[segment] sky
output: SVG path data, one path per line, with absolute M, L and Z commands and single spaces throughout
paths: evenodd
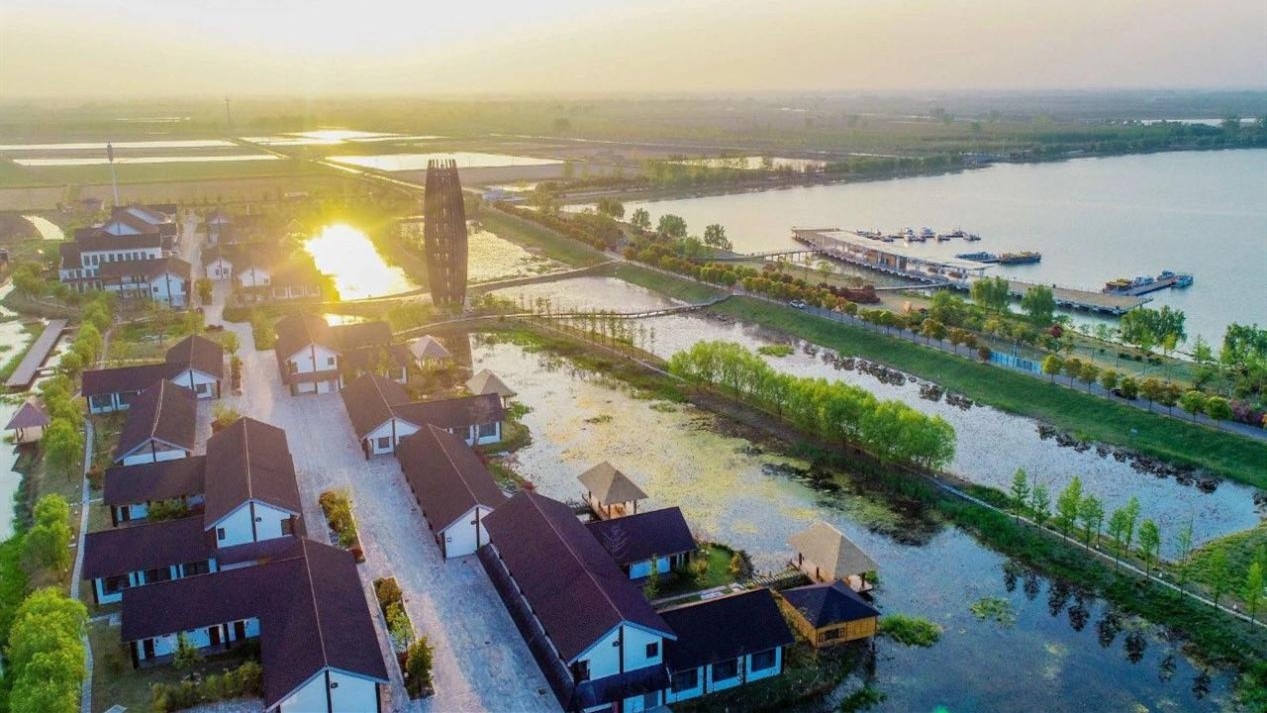
M 705 0 L 342 0 L 0 0 L 0 95 L 68 98 L 220 95 L 427 94 L 910 90 L 914 89 L 1267 88 L 1267 0 Z

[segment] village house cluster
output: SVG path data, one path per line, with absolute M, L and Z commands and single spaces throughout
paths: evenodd
M 60 244 L 59 280 L 77 291 L 102 290 L 116 293 L 125 298 L 148 298 L 177 309 L 189 305 L 192 281 L 192 266 L 175 255 L 180 232 L 175 219 L 177 208 L 173 205 L 115 207 L 109 219 L 103 223 L 74 231 L 74 240 Z

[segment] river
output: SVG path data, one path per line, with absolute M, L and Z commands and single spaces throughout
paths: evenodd
M 759 451 L 749 441 L 720 433 L 719 419 L 691 407 L 636 399 L 627 387 L 546 353 L 529 353 L 513 344 L 491 344 L 476 338 L 472 367 L 493 369 L 518 393 L 517 400 L 531 408 L 523 420 L 533 435 L 532 443 L 514 454 L 514 467 L 549 497 L 575 501 L 582 495 L 575 476 L 604 459 L 628 473 L 649 494 L 648 509 L 679 505 L 697 535 L 746 549 L 759 570 L 781 569 L 791 555 L 785 538 L 819 519 L 832 523 L 872 555 L 880 565 L 877 601 L 883 612 L 925 616 L 944 627 L 943 639 L 930 649 L 906 648 L 885 639 L 876 640 L 875 685 L 888 696 L 876 711 L 929 711 L 943 705 L 947 711 L 1217 711 L 1230 695 L 1231 677 L 1216 670 L 1207 674 L 1184 657 L 1180 639 L 1142 620 L 1116 614 L 1106 603 L 1017 566 L 961 531 L 908 504 L 892 505 L 892 497 L 867 494 L 865 481 L 843 476 L 839 492 L 818 491 L 776 466 L 804 466 L 793 459 Z M 970 605 L 988 596 L 1007 600 L 1013 622 L 980 621 L 970 611 Z
M 830 350 L 818 351 L 798 341 L 796 353 L 782 358 L 766 357 L 771 366 L 793 375 L 845 381 L 863 387 L 883 399 L 897 399 L 921 411 L 942 416 L 957 429 L 956 456 L 947 469 L 966 480 L 1006 491 L 1017 468 L 1024 468 L 1031 479 L 1046 483 L 1054 499 L 1074 476 L 1081 476 L 1085 490 L 1103 499 L 1108 510 L 1124 505 L 1132 495 L 1140 499 L 1143 517 L 1156 520 L 1164 535 L 1163 554 L 1170 554 L 1169 538 L 1191 519 L 1197 543 L 1255 526 L 1262 516 L 1254 506 L 1255 488 L 1207 477 L 1181 480 L 1137 472 L 1129 461 L 1121 461 L 1092 447 L 1083 451 L 1059 445 L 1055 438 L 1044 438 L 1033 420 L 979 405 L 964 409 L 941 400 L 934 402 L 920 396 L 920 382 L 886 383 L 866 373 L 838 368 L 828 361 Z M 557 311 L 578 307 L 627 310 L 659 308 L 674 303 L 653 292 L 614 278 L 584 277 L 504 289 L 497 294 L 531 305 L 537 297 L 549 297 Z M 734 341 L 753 349 L 774 342 L 773 336 L 757 328 L 697 314 L 684 314 L 638 321 L 655 332 L 644 339 L 643 347 L 665 359 L 699 341 L 717 340 Z
M 1097 290 L 1110 278 L 1155 275 L 1165 269 L 1194 274 L 1195 284 L 1189 289 L 1154 292 L 1149 307 L 1168 305 L 1186 312 L 1189 345 L 1198 333 L 1218 344 L 1229 322 L 1267 324 L 1267 149 L 1163 153 L 1030 164 L 1001 164 L 956 174 L 859 183 L 839 184 L 626 204 L 627 213 L 641 206 L 651 212 L 653 225 L 662 213 L 683 216 L 693 234 L 702 234 L 706 224 L 722 223 L 737 251 L 748 252 L 791 247 L 790 226 L 893 229 L 930 227 L 941 232 L 959 228 L 982 235 L 982 241 L 969 244 L 957 240 L 914 247 L 922 254 L 947 256 L 966 251 L 1040 251 L 1043 257 L 1041 264 L 993 268 L 988 272 L 1015 279 Z

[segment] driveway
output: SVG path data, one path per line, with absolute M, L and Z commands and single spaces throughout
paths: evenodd
M 339 394 L 292 397 L 282 386 L 273 351 L 255 351 L 249 324 L 225 323 L 240 337 L 243 366 L 243 396 L 228 396 L 223 400 L 243 414 L 285 429 L 295 462 L 309 536 L 322 541 L 327 529 L 317 501 L 321 491 L 342 488 L 350 493 L 366 560 L 359 568 L 370 608 L 378 613 L 370 582 L 379 577 L 396 576 L 417 635 L 426 636 L 433 649 L 434 696 L 414 703 L 406 698 L 395 662 L 380 622 L 378 635 L 392 680 L 384 708 L 395 711 L 490 711 L 510 713 L 561 710 L 547 683 L 475 556 L 444 562 L 393 456 L 383 456 L 367 461 L 360 450 Z

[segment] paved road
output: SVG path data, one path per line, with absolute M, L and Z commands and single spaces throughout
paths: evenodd
M 322 491 L 342 488 L 350 493 L 367 562 L 359 567 L 370 608 L 377 611 L 370 584 L 376 578 L 395 575 L 404 592 L 405 606 L 418 635 L 427 636 L 434 650 L 435 696 L 420 702 L 408 702 L 384 631 L 379 627 L 380 643 L 393 680 L 385 708 L 400 711 L 559 711 L 559 707 L 544 678 L 476 558 L 443 561 L 393 456 L 364 460 L 338 394 L 292 397 L 282 386 L 272 351 L 255 351 L 249 324 L 225 324 L 240 337 L 243 363 L 243 395 L 223 399 L 242 413 L 285 429 L 296 465 L 309 536 L 320 540 L 326 531 L 317 500 Z M 208 310 L 208 321 L 220 321 L 219 305 Z

